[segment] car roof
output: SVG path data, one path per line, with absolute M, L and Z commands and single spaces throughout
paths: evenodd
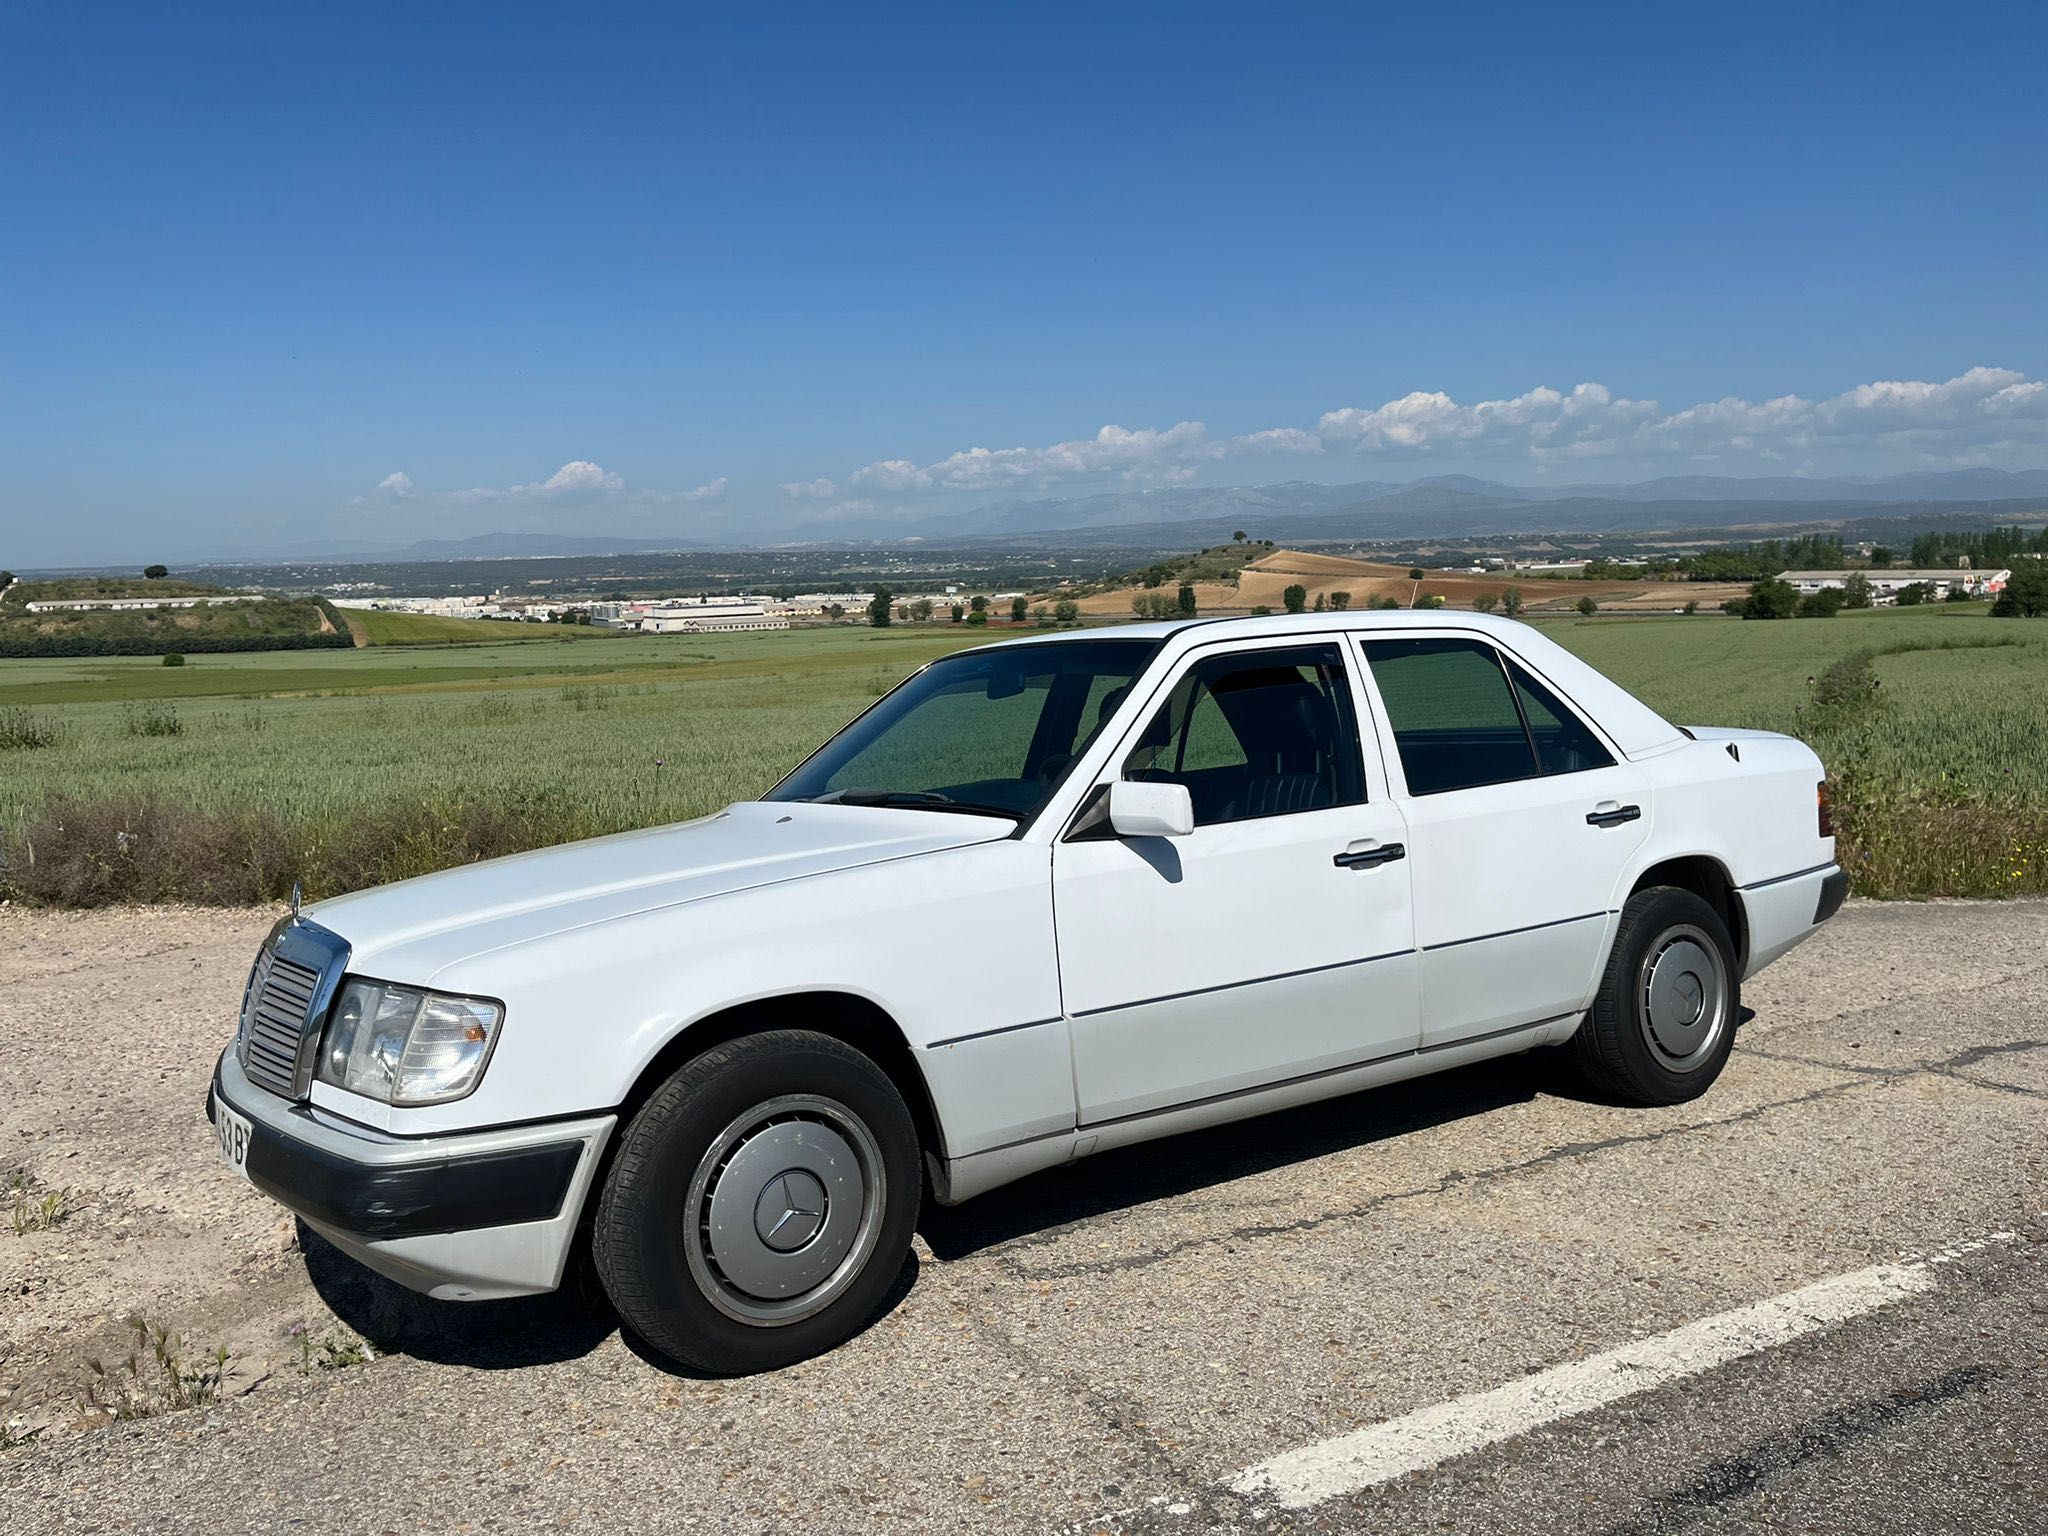
M 1325 634 L 1333 631 L 1418 636 L 1432 631 L 1481 632 L 1499 642 L 1553 688 L 1586 712 L 1627 756 L 1633 757 L 1677 746 L 1685 739 L 1679 730 L 1616 683 L 1533 626 L 1495 615 L 1448 609 L 1353 611 L 1148 621 L 1020 637 L 995 643 L 1006 648 L 1109 639 L 1151 640 L 1165 645 L 1178 638 L 1227 641 L 1309 632 Z

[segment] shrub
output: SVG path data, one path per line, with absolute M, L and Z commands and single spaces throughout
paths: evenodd
M 1508 618 L 1516 618 L 1524 611 L 1525 605 L 1524 595 L 1519 587 L 1510 585 L 1501 593 L 1501 610 Z
M 165 701 L 151 700 L 138 705 L 126 705 L 123 710 L 124 728 L 128 735 L 140 737 L 177 737 L 184 733 L 184 725 L 174 706 Z
M 1407 571 L 1408 578 L 1412 581 L 1419 581 L 1424 579 L 1425 573 L 1423 569 L 1418 567 L 1412 567 Z
M 1833 617 L 1849 600 L 1842 588 L 1824 587 L 1819 590 L 1800 599 L 1796 612 L 1798 617 Z
M 1588 594 L 1580 598 L 1575 605 L 1577 611 L 1583 616 L 1592 616 L 1598 612 L 1598 602 Z
M 1490 613 L 1498 606 L 1499 599 L 1496 593 L 1489 591 L 1482 591 L 1473 598 L 1472 606 L 1475 611 L 1483 613 Z
M 34 750 L 55 746 L 60 738 L 57 727 L 27 709 L 11 708 L 0 711 L 0 752 Z
M 186 663 L 186 658 L 182 653 L 172 652 L 165 654 L 162 659 L 162 665 L 166 667 L 183 667 Z
M 1197 614 L 1197 595 L 1192 583 L 1183 581 L 1179 585 L 1176 597 L 1176 604 L 1180 616 L 1192 618 Z
M 988 616 L 985 609 L 973 609 L 966 616 L 965 621 L 966 627 L 985 627 L 988 622 Z
M 1930 590 L 1927 584 L 1915 582 L 1901 586 L 1896 592 L 1896 603 L 1900 606 L 1912 606 L 1921 604 L 1926 601 Z
M 1305 610 L 1307 597 L 1305 585 L 1295 583 L 1287 586 L 1283 592 L 1283 603 L 1287 612 L 1291 614 L 1300 614 Z
M 1329 607 L 1332 611 L 1341 612 L 1349 610 L 1354 595 L 1347 591 L 1334 591 L 1329 594 Z
M 1028 600 L 1020 595 L 1012 599 L 1010 607 L 1010 619 L 1013 624 L 1021 624 L 1026 622 L 1029 612 Z
M 1056 622 L 1063 625 L 1078 623 L 1079 615 L 1078 603 L 1072 599 L 1060 599 L 1053 606 L 1053 616 Z

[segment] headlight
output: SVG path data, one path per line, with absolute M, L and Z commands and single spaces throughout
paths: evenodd
M 474 1090 L 483 1073 L 502 1020 L 502 1007 L 490 1001 L 437 994 L 377 981 L 350 978 L 335 1005 L 321 1050 L 317 1080 L 394 1105 L 424 1105 L 459 1099 Z

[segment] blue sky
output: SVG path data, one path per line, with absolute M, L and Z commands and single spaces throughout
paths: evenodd
M 721 537 L 852 526 L 1003 499 L 1141 484 L 1400 479 L 1457 469 L 1525 482 L 2048 463 L 2048 114 L 2040 109 L 2048 9 L 2024 6 L 982 7 L 81 6 L 13 0 L 0 27 L 0 564 L 21 565 L 341 537 L 450 536 L 514 526 Z

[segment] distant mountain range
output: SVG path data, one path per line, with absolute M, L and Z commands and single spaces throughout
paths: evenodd
M 801 524 L 767 527 L 747 547 L 912 541 L 943 546 L 1017 542 L 1161 547 L 1227 539 L 1237 530 L 1275 539 L 1432 538 L 1514 533 L 1591 533 L 1758 528 L 1891 517 L 2023 517 L 2048 511 L 2048 470 L 1971 469 L 1867 478 L 1674 476 L 1621 485 L 1516 486 L 1465 475 L 1442 475 L 1405 483 L 1369 482 L 1335 485 L 1299 481 L 1252 487 L 1176 487 L 1001 501 L 922 516 L 835 522 L 829 530 Z M 498 531 L 471 537 L 387 545 L 330 540 L 265 551 L 211 551 L 210 561 L 325 562 L 380 560 L 421 561 L 590 556 L 743 546 L 731 538 L 687 540 Z

